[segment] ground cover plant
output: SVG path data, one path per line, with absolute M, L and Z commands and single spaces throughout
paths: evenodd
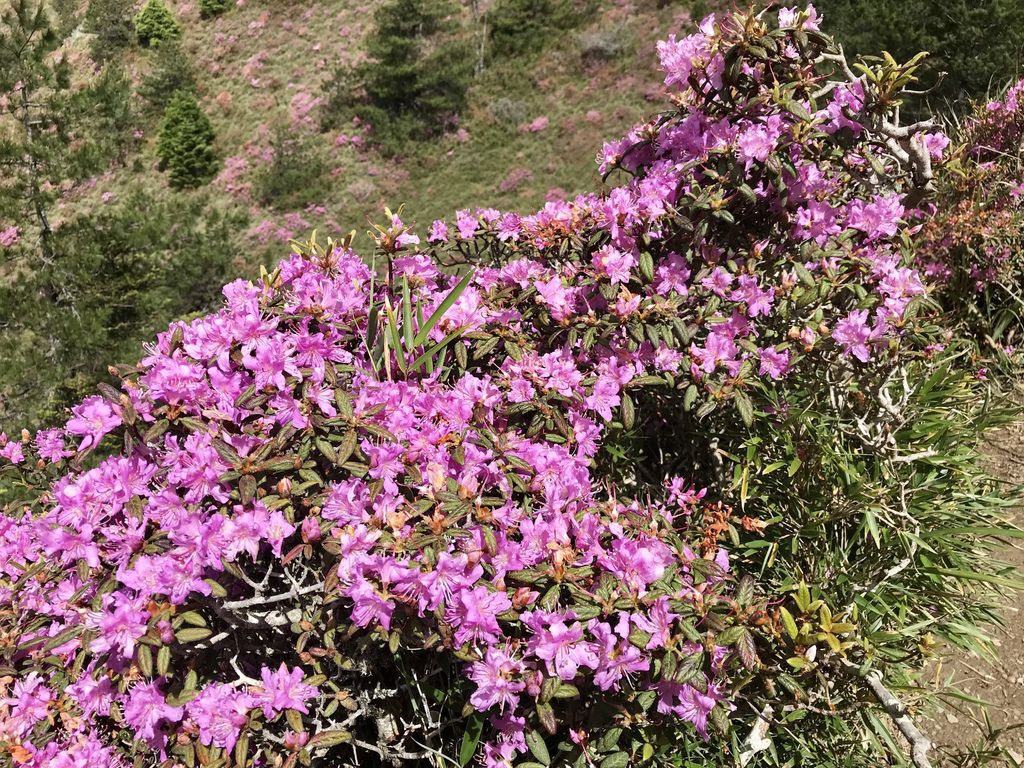
M 890 60 L 855 70 L 808 9 L 707 17 L 695 32 L 658 43 L 670 105 L 598 153 L 610 190 L 550 203 L 532 215 L 471 208 L 417 231 L 389 210 L 362 256 L 354 239 L 308 241 L 257 281 L 228 283 L 220 311 L 170 325 L 137 365 L 113 369 L 121 383 L 82 400 L 63 427 L 2 438 L 5 514 L 0 520 L 0 760 L 31 766 L 469 765 L 878 765 L 907 759 L 926 767 L 930 746 L 898 700 L 937 638 L 968 648 L 981 646 L 996 590 L 1014 584 L 992 556 L 1005 507 L 977 465 L 976 442 L 1002 412 L 983 403 L 985 383 L 969 368 L 916 263 L 913 244 L 948 141 L 930 121 L 901 125 L 898 104 L 918 65 Z

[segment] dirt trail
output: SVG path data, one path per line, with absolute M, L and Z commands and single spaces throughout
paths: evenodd
M 972 697 L 989 702 L 987 710 L 993 730 L 1024 723 L 1024 591 L 1006 603 L 1005 628 L 997 632 L 998 658 L 994 665 L 975 657 L 951 656 L 935 669 L 940 680 L 953 676 L 955 686 Z M 951 702 L 943 712 L 921 723 L 936 746 L 936 764 L 951 767 L 978 765 L 976 759 L 968 757 L 972 748 L 979 744 L 986 732 L 980 707 L 962 702 Z M 1011 483 L 1024 483 L 1024 422 L 1019 422 L 998 431 L 989 442 L 986 451 L 990 472 Z M 1000 734 L 993 744 L 1009 754 L 1009 758 L 998 759 L 986 765 L 1013 768 L 1024 765 L 1024 726 Z M 1024 574 L 1024 544 L 1018 538 L 1016 545 L 1005 552 L 1004 558 Z M 1017 509 L 1017 523 L 1024 526 L 1024 509 Z

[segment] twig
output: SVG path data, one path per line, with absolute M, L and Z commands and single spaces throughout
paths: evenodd
M 937 451 L 933 449 L 930 449 L 903 456 L 895 456 L 891 458 L 891 461 L 895 463 L 911 463 L 918 460 L 933 457 L 938 455 Z
M 738 758 L 740 768 L 745 768 L 758 753 L 768 748 L 771 744 L 771 740 L 765 737 L 773 719 L 774 711 L 770 704 L 766 704 L 758 715 L 757 720 L 752 727 L 745 742 L 743 751 L 739 753 Z
M 843 667 L 847 671 L 858 676 L 866 682 L 872 693 L 893 721 L 899 731 L 909 743 L 911 761 L 916 768 L 932 768 L 928 755 L 932 745 L 930 741 L 917 727 L 909 715 L 906 705 L 885 686 L 880 671 L 872 669 L 863 670 L 855 664 L 846 660 L 842 660 Z
M 259 605 L 264 605 L 288 600 L 323 589 L 324 583 L 320 582 L 302 588 L 289 590 L 288 592 L 270 596 L 256 596 L 248 599 L 233 601 L 229 601 L 222 604 L 224 608 L 231 609 L 244 608 Z

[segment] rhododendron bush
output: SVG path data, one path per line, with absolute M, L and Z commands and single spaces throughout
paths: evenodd
M 1015 347 L 1020 344 L 1024 310 L 1020 257 L 1024 236 L 1022 144 L 1024 137 L 1024 81 L 1017 81 L 1001 97 L 982 104 L 960 124 L 947 172 L 941 178 L 935 211 L 917 237 L 922 270 L 940 284 L 942 304 L 962 318 L 969 330 L 983 342 L 985 355 L 1004 360 L 1015 357 Z
M 672 108 L 603 147 L 598 163 L 617 186 L 527 215 L 467 209 L 418 233 L 389 211 L 364 259 L 349 239 L 304 244 L 256 282 L 230 283 L 219 313 L 171 325 L 121 381 L 77 405 L 64 427 L 3 439 L 7 504 L 0 539 L 3 652 L 0 744 L 13 764 L 34 766 L 211 765 L 539 765 L 716 764 L 810 760 L 818 745 L 850 750 L 850 764 L 876 765 L 893 740 L 868 699 L 882 677 L 904 682 L 935 635 L 968 645 L 988 612 L 986 588 L 1002 580 L 982 537 L 998 518 L 999 503 L 987 496 L 971 445 L 986 424 L 975 404 L 978 382 L 951 366 L 922 275 L 911 265 L 910 234 L 945 141 L 929 124 L 899 126 L 893 108 L 914 67 L 888 63 L 858 77 L 819 27 L 815 11 L 782 10 L 775 19 L 742 14 L 705 20 L 695 34 L 658 43 Z

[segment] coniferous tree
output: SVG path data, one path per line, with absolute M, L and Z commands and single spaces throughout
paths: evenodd
M 323 199 L 327 182 L 327 168 L 323 157 L 317 151 L 316 143 L 307 136 L 295 133 L 287 124 L 280 124 L 275 127 L 272 141 L 273 161 L 255 177 L 254 184 L 255 197 L 263 204 L 284 210 L 300 208 Z
M 151 69 L 142 78 L 136 91 L 153 111 L 161 111 L 165 109 L 173 96 L 180 90 L 194 91 L 196 87 L 196 77 L 192 62 L 176 41 L 171 41 L 161 45 L 154 50 L 150 58 Z
M 0 267 L 4 272 L 0 292 L 0 429 L 34 425 L 60 417 L 60 410 L 104 374 L 104 366 L 128 348 L 134 353 L 142 334 L 152 331 L 149 317 L 192 308 L 189 292 L 200 292 L 202 265 L 187 261 L 196 257 L 216 263 L 217 249 L 206 250 L 207 229 L 199 211 L 180 204 L 137 199 L 104 213 L 70 216 L 67 208 L 57 214 L 60 192 L 126 158 L 134 121 L 128 80 L 120 69 L 108 66 L 84 84 L 72 89 L 67 65 L 59 54 L 67 24 L 55 27 L 41 2 L 15 0 L 0 17 L 0 104 L 7 129 L 0 140 L 0 231 L 19 233 L 0 242 Z M 217 230 L 221 249 L 229 233 Z M 215 268 L 211 280 L 220 281 L 224 271 Z M 176 261 L 180 266 L 174 275 L 168 272 Z
M 585 16 L 575 10 L 571 0 L 496 0 L 488 13 L 493 56 L 513 56 L 540 52 L 553 35 L 578 25 Z
M 222 284 L 232 276 L 232 260 L 237 232 L 244 231 L 245 221 L 238 213 L 223 215 L 205 197 L 181 196 L 160 199 L 147 192 L 134 191 L 102 210 L 88 212 L 62 224 L 54 233 L 59 255 L 52 264 L 41 264 L 26 279 L 0 282 L 0 407 L 0 431 L 58 423 L 68 407 L 95 390 L 96 384 L 108 377 L 107 365 L 137 361 L 143 341 L 151 339 L 170 320 L 216 306 Z M 43 283 L 54 285 L 53 299 L 40 303 L 36 287 Z
M 205 19 L 212 18 L 219 15 L 227 10 L 229 6 L 229 0 L 199 0 L 200 16 Z
M 452 17 L 453 9 L 446 0 L 389 0 L 375 13 L 375 27 L 366 43 L 367 61 L 350 72 L 340 71 L 331 85 L 333 104 L 328 105 L 328 111 L 340 114 L 350 105 L 353 112 L 373 126 L 376 138 L 386 152 L 396 152 L 407 140 L 428 137 L 443 130 L 445 119 L 459 113 L 466 107 L 466 92 L 472 75 L 473 55 L 471 47 L 455 37 L 456 27 Z
M 162 0 L 147 0 L 145 5 L 134 18 L 134 25 L 140 43 L 144 46 L 152 46 L 180 38 L 181 28 L 174 15 Z
M 69 66 L 58 52 L 64 40 L 52 24 L 43 3 L 32 0 L 14 0 L 0 17 L 0 94 L 5 98 L 0 102 L 12 129 L 0 137 L 0 160 L 4 181 L 0 186 L 0 221 L 11 218 L 26 230 L 33 229 L 39 234 L 31 249 L 21 248 L 21 255 L 32 253 L 44 261 L 53 260 L 54 252 L 50 210 L 63 183 L 79 181 L 104 169 L 112 159 L 122 158 L 132 122 L 129 81 L 118 69 L 106 68 L 85 87 L 71 88 Z
M 169 102 L 162 121 L 157 146 L 157 154 L 162 168 L 168 171 L 172 187 L 178 188 L 199 186 L 207 182 L 216 174 L 219 163 L 213 147 L 214 133 L 211 123 L 199 104 L 195 94 L 188 90 L 178 90 Z
M 85 30 L 95 35 L 90 43 L 90 56 L 98 63 L 104 63 L 114 58 L 124 49 L 134 45 L 136 38 L 132 17 L 134 6 L 133 0 L 91 0 L 85 15 Z
M 52 261 L 53 250 L 49 208 L 53 201 L 52 182 L 60 177 L 65 124 L 55 104 L 57 97 L 70 89 L 69 70 L 63 57 L 52 57 L 63 41 L 54 29 L 43 5 L 29 0 L 14 0 L 0 17 L 0 93 L 7 95 L 4 104 L 13 124 L 19 127 L 9 138 L 0 138 L 0 163 L 6 170 L 6 184 L 0 186 L 0 214 L 19 220 L 30 209 L 38 234 L 38 254 L 43 261 Z

